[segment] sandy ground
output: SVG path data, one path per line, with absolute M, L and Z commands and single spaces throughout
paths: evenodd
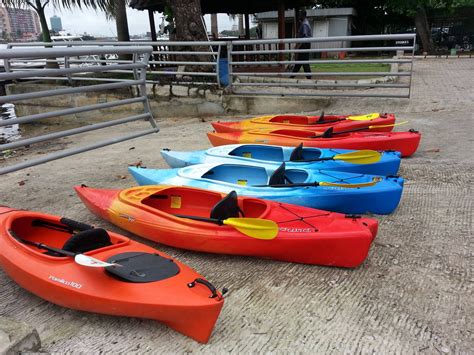
M 360 268 L 353 270 L 301 265 L 243 257 L 202 254 L 155 245 L 159 248 L 191 266 L 220 288 L 224 286 L 231 290 L 209 344 L 201 345 L 154 321 L 97 315 L 69 310 L 49 303 L 23 290 L 0 271 L 0 315 L 26 321 L 38 329 L 44 352 L 80 351 L 85 352 L 195 352 L 218 353 L 224 352 L 381 353 L 468 353 L 474 350 L 473 331 L 474 327 L 472 218 L 473 214 L 472 173 L 474 166 L 473 157 L 474 59 L 438 59 L 416 61 L 412 100 L 337 99 L 324 111 L 339 113 L 385 111 L 411 121 L 406 127 L 419 129 L 423 134 L 421 146 L 415 157 L 403 161 L 401 173 L 407 180 L 401 205 L 393 215 L 378 218 L 380 225 L 379 233 L 367 260 Z M 142 161 L 147 167 L 166 167 L 158 151 L 165 147 L 178 150 L 204 149 L 210 146 L 205 134 L 211 126 L 199 118 L 162 120 L 160 133 L 6 175 L 0 177 L 0 204 L 63 215 L 117 231 L 115 227 L 100 220 L 87 211 L 72 191 L 72 186 L 83 183 L 95 187 L 124 188 L 134 184 L 126 169 L 127 165 Z M 102 132 L 60 141 L 63 146 L 71 146 L 100 139 Z M 8 160 L 9 163 L 55 148 L 54 144 Z M 109 129 L 107 135 L 123 133 L 134 126 Z

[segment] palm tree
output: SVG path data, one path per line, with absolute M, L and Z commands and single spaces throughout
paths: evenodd
M 117 0 L 113 1 L 107 1 L 105 11 L 107 19 L 115 19 L 117 33 L 117 37 L 118 41 L 130 41 L 130 37 L 128 25 L 128 21 L 126 11 L 126 7 L 129 1 L 127 0 Z
M 62 7 L 68 9 L 75 7 L 81 8 L 84 7 L 89 7 L 95 9 L 103 9 L 105 10 L 109 2 L 114 2 L 111 0 L 1 0 L 2 4 L 8 7 L 20 8 L 25 7 L 30 7 L 35 10 L 39 18 L 44 42 L 51 42 L 51 37 L 44 10 L 47 5 L 50 4 L 56 8 Z

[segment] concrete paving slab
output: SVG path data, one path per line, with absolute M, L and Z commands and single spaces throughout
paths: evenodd
M 413 96 L 411 100 L 330 99 L 324 111 L 337 113 L 392 112 L 411 123 L 396 129 L 416 128 L 423 133 L 420 149 L 413 157 L 402 162 L 401 174 L 407 179 L 400 207 L 390 216 L 376 216 L 380 223 L 379 233 L 367 260 L 360 268 L 353 270 L 302 265 L 242 257 L 205 254 L 175 249 L 134 238 L 153 245 L 193 267 L 220 288 L 226 285 L 231 291 L 208 345 L 199 344 L 154 321 L 89 314 L 66 309 L 49 303 L 23 290 L 0 271 L 0 314 L 35 325 L 42 339 L 42 350 L 49 352 L 76 352 L 247 353 L 385 353 L 468 354 L 474 349 L 472 332 L 474 315 L 473 288 L 473 202 L 472 183 L 473 179 L 474 61 L 466 59 L 428 60 L 415 62 Z M 6 175 L 0 177 L 0 204 L 62 215 L 119 232 L 116 227 L 97 219 L 81 203 L 70 187 L 83 183 L 95 187 L 125 188 L 135 184 L 126 171 L 127 165 L 141 161 L 148 167 L 167 167 L 158 152 L 165 147 L 178 150 L 204 149 L 210 146 L 205 134 L 211 126 L 200 118 L 170 118 L 162 121 L 160 133 Z M 63 147 L 98 140 L 103 131 L 59 141 Z M 19 154 L 10 161 L 18 161 L 56 148 L 52 145 L 41 149 L 32 148 L 23 155 Z M 107 129 L 110 134 L 127 131 L 135 125 Z
M 30 352 L 39 351 L 41 344 L 38 333 L 35 328 L 28 324 L 27 323 L 0 316 L 0 354 L 14 354 L 22 352 Z

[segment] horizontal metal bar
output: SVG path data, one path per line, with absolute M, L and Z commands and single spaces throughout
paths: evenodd
M 293 87 L 316 88 L 322 87 L 326 88 L 339 87 L 362 88 L 408 88 L 411 87 L 407 84 L 378 84 L 374 83 L 360 84 L 352 84 L 336 83 L 332 84 L 306 83 L 291 83 L 287 82 L 275 83 L 241 83 L 233 83 L 232 86 L 249 86 L 284 87 Z
M 309 73 L 277 72 L 267 72 L 263 73 L 247 72 L 233 72 L 231 76 L 238 77 L 236 76 L 271 77 L 280 77 L 303 76 L 309 76 L 307 75 L 316 76 L 410 76 L 412 72 L 348 72 L 313 72 Z
M 217 52 L 207 51 L 208 52 L 198 51 L 169 51 L 165 50 L 167 51 L 153 51 L 152 54 L 155 55 L 168 55 L 166 54 L 173 55 L 217 55 Z
M 391 34 L 387 35 L 369 35 L 347 36 L 318 37 L 304 38 L 282 39 L 249 40 L 236 40 L 231 42 L 235 46 L 240 45 L 263 44 L 269 44 L 276 43 L 274 44 L 285 43 L 297 43 L 320 42 L 349 41 L 385 40 L 400 40 L 405 39 L 410 40 L 414 40 L 417 34 Z
M 353 63 L 411 63 L 411 60 L 401 59 L 353 59 L 349 60 L 317 60 L 295 61 L 290 60 L 286 61 L 233 61 L 229 61 L 229 64 L 233 65 L 273 65 L 304 64 L 337 64 L 346 63 L 344 64 Z
M 85 126 L 62 131 L 25 139 L 5 144 L 0 145 L 0 151 L 2 151 L 42 142 L 49 140 L 61 138 L 91 131 L 104 128 L 135 121 L 142 119 L 151 119 L 151 113 L 145 113 L 120 119 Z
M 69 59 L 69 63 L 73 64 L 80 63 L 107 63 L 122 64 L 133 63 L 133 61 L 129 60 L 108 59 L 103 60 L 97 59 L 98 60 L 84 58 L 86 59 Z
M 177 65 L 198 65 L 196 66 L 203 65 L 208 65 L 215 66 L 216 64 L 216 62 L 196 62 L 178 61 L 174 61 L 162 60 L 164 61 L 159 61 L 160 64 Z
M 104 69 L 107 69 L 107 71 L 127 69 L 143 69 L 147 67 L 144 62 L 140 62 L 138 63 L 133 63 L 121 65 L 112 65 L 105 67 L 107 68 L 97 66 L 65 68 L 54 69 L 29 70 L 22 72 L 16 71 L 13 73 L 0 73 L 0 80 L 13 80 L 31 77 L 31 76 L 40 77 L 45 77 L 56 74 L 57 75 L 65 75 L 70 74 L 87 73 L 104 72 Z
M 0 96 L 0 103 L 10 103 L 22 100 L 39 98 L 62 95 L 78 93 L 99 91 L 123 88 L 135 85 L 143 84 L 144 80 L 128 80 L 130 81 L 123 82 L 103 84 L 92 85 L 88 86 L 83 86 L 75 88 L 55 89 L 21 94 L 17 94 L 4 96 Z
M 257 91 L 259 92 L 245 91 L 234 91 L 233 94 L 240 95 L 251 95 L 253 96 L 258 95 L 279 96 L 283 97 L 288 96 L 314 96 L 323 97 L 327 96 L 327 97 L 331 96 L 336 97 L 367 97 L 390 98 L 409 98 L 409 94 L 383 94 L 365 93 L 367 94 L 359 93 L 348 93 L 350 92 L 344 93 L 329 92 L 321 93 L 303 93 L 299 92 L 295 93 L 284 92 L 286 93 L 267 92 Z
M 55 42 L 47 43 L 47 45 L 60 46 L 62 47 L 67 46 L 210 46 L 225 45 L 228 43 L 225 41 L 170 41 L 165 40 L 161 41 L 102 41 L 83 41 Z M 43 42 L 24 42 L 22 43 L 16 42 L 14 43 L 8 43 L 8 46 L 15 47 L 42 46 L 46 44 Z
M 0 59 L 14 59 L 31 57 L 36 58 L 40 57 L 44 58 L 68 56 L 94 55 L 117 54 L 127 54 L 136 53 L 140 54 L 147 53 L 151 53 L 153 49 L 151 46 L 144 47 L 134 46 L 126 46 L 122 47 L 118 46 L 111 47 L 98 47 L 76 48 L 63 48 L 59 49 L 53 48 L 15 49 L 5 50 L 0 52 Z
M 126 99 L 115 101 L 97 104 L 86 106 L 75 107 L 66 109 L 31 115 L 5 120 L 0 120 L 0 127 L 15 124 L 22 124 L 30 122 L 49 118 L 53 117 L 69 115 L 91 111 L 110 108 L 124 105 L 128 105 L 136 103 L 144 102 L 146 99 L 146 97 L 142 96 L 141 97 Z
M 171 72 L 165 71 L 148 71 L 146 72 L 151 74 L 168 75 L 180 75 L 184 76 L 188 75 L 197 76 L 217 76 L 218 74 L 214 72 L 179 72 L 175 71 Z
M 159 127 L 145 130 L 123 136 L 121 136 L 111 139 L 102 141 L 89 145 L 82 147 L 68 149 L 53 153 L 43 157 L 16 164 L 11 166 L 5 167 L 0 168 L 0 175 L 5 174 L 51 161 L 59 159 L 73 155 L 100 148 L 105 146 L 122 142 L 128 140 L 136 138 L 153 133 L 159 132 Z
M 244 51 L 233 51 L 229 52 L 233 55 L 254 54 L 267 54 L 290 53 L 308 53 L 331 52 L 362 52 L 385 51 L 395 51 L 402 50 L 406 51 L 413 50 L 413 46 L 409 47 L 360 47 L 330 48 L 308 49 L 287 49 L 281 50 L 277 49 L 273 50 L 258 50 L 254 51 L 250 50 Z

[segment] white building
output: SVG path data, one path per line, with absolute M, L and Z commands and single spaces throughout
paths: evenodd
M 308 20 L 312 28 L 313 36 L 314 37 L 351 36 L 352 19 L 356 14 L 355 8 L 327 8 L 325 9 L 312 9 L 306 10 Z M 278 38 L 278 13 L 274 10 L 269 12 L 256 13 L 255 17 L 261 27 L 262 39 L 271 39 Z M 287 10 L 285 13 L 285 38 L 295 38 L 294 10 Z M 341 43 L 345 48 L 350 43 L 332 42 L 312 43 L 312 48 L 331 48 L 341 46 Z

